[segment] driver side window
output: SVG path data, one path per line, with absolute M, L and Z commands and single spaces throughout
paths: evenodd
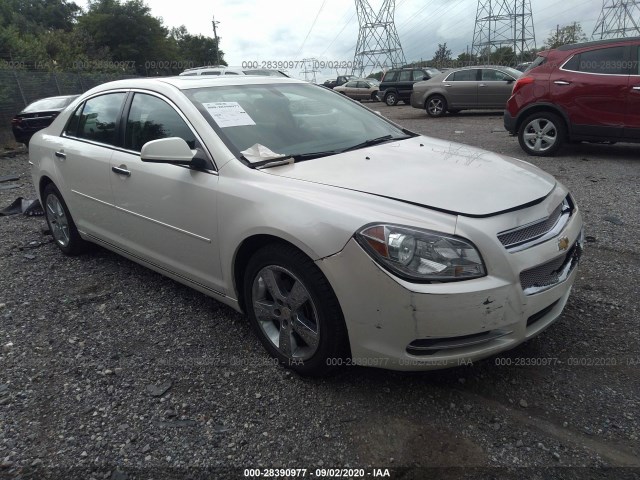
M 195 135 L 176 111 L 164 101 L 154 96 L 140 93 L 136 93 L 133 99 L 126 124 L 125 148 L 139 152 L 144 144 L 150 141 L 170 137 L 178 137 L 184 139 L 192 150 L 198 146 Z

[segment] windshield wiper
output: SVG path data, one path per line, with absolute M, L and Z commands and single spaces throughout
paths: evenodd
M 367 140 L 361 143 L 347 148 L 342 150 L 341 152 L 346 152 L 363 148 L 391 141 L 400 140 L 411 138 L 409 135 L 400 137 L 395 137 L 392 135 L 387 135 L 379 137 L 373 139 Z
M 250 168 L 260 168 L 260 169 L 278 166 L 321 157 L 329 156 L 341 153 L 341 150 L 330 150 L 332 151 L 313 152 L 307 153 L 293 154 L 257 162 L 249 163 Z

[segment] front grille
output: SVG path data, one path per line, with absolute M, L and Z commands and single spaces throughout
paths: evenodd
M 520 273 L 520 282 L 523 290 L 526 295 L 531 295 L 548 289 L 564 281 L 575 267 L 578 263 L 582 250 L 580 243 L 576 242 L 572 248 L 567 253 L 548 262 L 530 269 L 524 271 Z
M 560 220 L 563 214 L 571 212 L 572 207 L 568 196 L 549 216 L 526 225 L 502 232 L 498 234 L 498 238 L 502 245 L 510 250 L 527 243 L 532 242 L 543 237 L 554 229 Z M 568 215 L 564 220 L 568 220 Z

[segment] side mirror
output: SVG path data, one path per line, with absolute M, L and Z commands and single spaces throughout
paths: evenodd
M 508 85 L 509 84 L 510 84 L 514 82 L 516 80 L 512 78 L 509 78 L 506 80 Z
M 143 145 L 141 150 L 140 157 L 143 162 L 162 163 L 170 163 L 187 165 L 191 165 L 193 159 L 196 155 L 197 151 L 191 150 L 184 139 L 177 137 L 170 137 L 147 142 Z
M 424 76 L 423 76 L 422 80 L 425 81 L 430 79 L 430 77 L 426 75 Z

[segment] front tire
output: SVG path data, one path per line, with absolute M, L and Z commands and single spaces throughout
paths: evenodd
M 447 110 L 447 104 L 446 100 L 443 96 L 439 95 L 433 95 L 427 99 L 426 106 L 425 106 L 427 114 L 432 117 L 440 117 L 444 115 Z
M 290 245 L 270 244 L 257 251 L 250 260 L 245 271 L 243 290 L 245 302 L 245 308 L 252 326 L 266 350 L 282 364 L 302 375 L 319 376 L 328 374 L 348 356 L 348 336 L 342 313 L 336 297 L 330 285 L 318 267 L 303 253 Z
M 563 120 L 558 116 L 549 112 L 537 112 L 526 118 L 521 125 L 518 134 L 518 139 L 521 147 L 527 154 L 535 156 L 552 156 L 559 150 L 566 138 L 566 129 Z
M 386 94 L 384 98 L 385 102 L 388 106 L 395 106 L 398 102 L 399 101 L 396 93 L 394 92 L 390 92 Z

